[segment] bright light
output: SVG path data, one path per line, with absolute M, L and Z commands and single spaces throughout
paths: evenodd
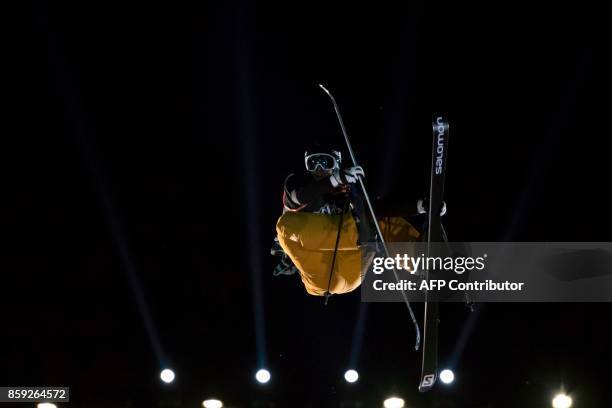
M 403 408 L 404 406 L 404 400 L 400 398 L 394 397 L 393 397 L 386 399 L 384 402 L 384 407 L 387 408 Z
M 175 377 L 175 373 L 170 369 L 165 369 L 161 371 L 160 376 L 161 380 L 166 383 L 171 383 L 174 381 Z
M 260 383 L 264 384 L 270 381 L 271 377 L 271 375 L 269 371 L 265 369 L 259 369 L 255 375 L 256 380 Z
M 552 404 L 553 408 L 570 408 L 572 405 L 572 398 L 567 395 L 563 393 L 559 393 L 561 394 L 556 395 L 552 401 Z
M 443 369 L 445 370 L 441 371 L 439 377 L 443 384 L 450 384 L 454 381 L 455 377 L 453 372 L 449 369 Z
M 347 370 L 344 375 L 345 380 L 349 383 L 354 383 L 358 380 L 359 376 L 358 372 L 356 370 L 350 369 L 351 370 Z
M 214 399 L 210 399 L 203 401 L 203 403 L 202 404 L 204 408 L 221 408 L 223 407 L 223 403 L 221 401 Z
M 56 404 L 50 403 L 38 403 L 37 406 L 37 408 L 57 408 Z

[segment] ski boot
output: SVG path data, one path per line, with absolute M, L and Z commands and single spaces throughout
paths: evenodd
M 280 261 L 274 269 L 273 272 L 273 276 L 288 275 L 293 275 L 299 271 L 292 262 L 288 255 L 284 251 L 280 245 L 277 238 L 275 236 L 273 244 L 270 251 L 272 256 L 279 256 L 281 257 Z

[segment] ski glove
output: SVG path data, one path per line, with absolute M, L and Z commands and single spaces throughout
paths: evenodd
M 424 214 L 428 213 L 429 209 L 429 204 L 427 199 L 422 199 L 417 201 L 417 210 L 419 214 Z M 442 202 L 442 207 L 440 211 L 440 216 L 444 216 L 445 215 L 447 210 L 445 201 Z
M 337 187 L 341 185 L 358 183 L 357 182 L 360 177 L 365 177 L 364 169 L 360 166 L 354 166 L 343 170 L 336 169 L 330 177 L 330 181 L 333 187 Z

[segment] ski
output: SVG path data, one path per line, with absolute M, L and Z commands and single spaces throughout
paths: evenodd
M 449 135 L 449 123 L 442 115 L 435 115 L 432 122 L 433 132 L 432 164 L 431 168 L 427 236 L 427 256 L 436 256 L 432 243 L 443 241 L 443 232 L 440 213 L 443 203 L 444 185 Z M 425 298 L 423 355 L 421 381 L 419 387 L 420 392 L 429 391 L 434 385 L 437 379 L 438 363 L 438 340 L 439 304 L 430 293 L 426 291 Z M 425 270 L 424 280 L 429 280 L 436 277 L 430 276 L 430 271 Z
M 344 125 L 341 114 L 335 99 L 329 90 L 321 84 L 318 85 L 329 97 L 332 103 L 347 146 L 353 165 L 357 166 L 358 164 Z M 384 251 L 387 257 L 390 257 L 388 249 L 379 225 L 373 208 L 363 181 L 361 177 L 358 178 L 360 187 L 368 207 L 372 221 L 375 225 L 379 242 L 382 244 Z M 415 350 L 419 350 L 421 339 L 421 335 L 420 328 L 407 296 L 403 289 L 401 293 L 405 304 L 407 308 L 412 322 L 415 328 Z M 399 278 L 397 270 L 393 269 L 393 271 L 396 281 L 399 282 Z

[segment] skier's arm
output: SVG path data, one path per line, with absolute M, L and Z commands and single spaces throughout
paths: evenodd
M 307 205 L 322 196 L 335 190 L 335 188 L 327 177 L 320 180 L 316 180 L 312 177 L 308 175 L 302 175 L 290 174 L 285 181 L 285 206 L 286 206 L 292 209 Z

